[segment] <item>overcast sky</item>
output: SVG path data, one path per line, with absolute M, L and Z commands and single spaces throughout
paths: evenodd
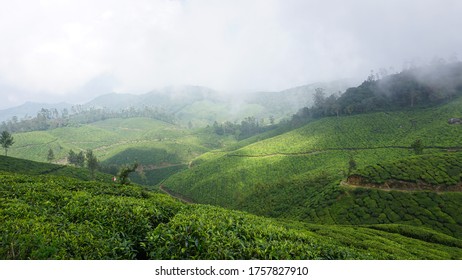
M 65 100 L 76 102 L 88 101 L 93 96 L 110 92 L 141 93 L 171 85 L 200 85 L 231 93 L 259 90 L 280 90 L 309 83 L 351 77 L 366 77 L 371 69 L 394 67 L 398 72 L 408 60 L 423 63 L 436 56 L 446 58 L 459 54 L 462 44 L 462 1 L 454 0 L 222 0 L 32 0 L 0 0 L 0 109 L 21 104 L 26 101 L 58 102 Z

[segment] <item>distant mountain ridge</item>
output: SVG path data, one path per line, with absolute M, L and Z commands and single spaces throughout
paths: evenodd
M 0 122 L 12 119 L 15 116 L 21 119 L 27 116 L 34 117 L 42 108 L 49 109 L 54 109 L 61 110 L 65 109 L 65 108 L 69 110 L 72 106 L 72 104 L 66 103 L 64 102 L 52 104 L 48 103 L 37 103 L 29 101 L 19 106 L 0 110 Z
M 352 80 L 340 80 L 332 82 L 311 84 L 292 88 L 277 92 L 256 92 L 244 94 L 232 94 L 220 92 L 206 87 L 198 86 L 174 86 L 138 95 L 127 93 L 110 93 L 101 95 L 86 103 L 80 105 L 84 108 L 104 108 L 110 110 L 118 111 L 122 109 L 152 107 L 164 110 L 168 113 L 173 114 L 182 122 L 192 121 L 197 125 L 211 124 L 215 121 L 221 122 L 228 121 L 239 121 L 249 116 L 254 116 L 259 119 L 271 116 L 277 119 L 289 116 L 297 112 L 302 107 L 311 104 L 315 89 L 321 87 L 329 94 L 341 92 L 358 83 Z M 63 110 L 65 108 L 69 110 L 75 105 L 64 103 L 52 104 L 27 102 L 22 105 L 8 109 L 0 110 L 0 122 L 12 119 L 15 115 L 20 120 L 26 116 L 35 116 L 42 108 Z

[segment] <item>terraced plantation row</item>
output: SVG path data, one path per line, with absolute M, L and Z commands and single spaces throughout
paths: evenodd
M 431 191 L 438 190 L 435 184 L 449 186 L 460 184 L 461 152 L 449 151 L 461 146 L 462 126 L 448 124 L 448 118 L 461 116 L 462 98 L 450 103 L 437 107 L 396 112 L 325 118 L 312 122 L 298 129 L 259 141 L 205 154 L 195 160 L 189 169 L 170 177 L 164 182 L 164 186 L 199 203 L 207 203 L 245 211 L 264 216 L 327 224 L 361 225 L 368 224 L 386 224 L 391 223 L 412 225 L 434 230 L 460 238 L 462 230 L 460 215 L 456 209 L 462 202 L 461 192 L 436 194 Z M 352 174 L 360 175 L 374 183 L 382 183 L 389 179 L 411 182 L 426 182 L 432 189 L 420 188 L 408 189 L 408 192 L 353 187 L 340 184 Z M 411 145 L 418 138 L 424 143 L 423 155 L 417 157 Z
M 186 165 L 194 158 L 210 150 L 236 141 L 230 137 L 220 136 L 207 132 L 203 129 L 191 130 L 183 128 L 179 126 L 148 118 L 132 118 L 130 119 L 109 119 L 95 123 L 82 125 L 78 127 L 66 127 L 45 131 L 38 131 L 14 134 L 15 144 L 10 150 L 9 155 L 20 158 L 46 162 L 48 153 L 51 148 L 55 156 L 55 163 L 66 163 L 66 159 L 70 150 L 77 152 L 92 149 L 102 165 L 117 171 L 121 165 L 137 162 L 144 167 L 145 172 L 133 177 L 136 182 L 148 185 L 154 185 L 179 170 L 172 168 L 163 169 L 157 167 L 169 167 L 173 165 Z
M 462 244 L 459 240 L 437 232 L 410 227 L 397 228 L 392 226 L 382 228 L 326 226 L 274 220 L 211 206 L 199 205 L 185 205 L 165 195 L 147 191 L 137 186 L 117 186 L 95 182 L 85 182 L 65 177 L 53 176 L 31 176 L 2 172 L 0 176 L 0 259 L 235 259 L 437 259 L 458 259 L 462 257 Z
M 448 119 L 462 116 L 462 97 L 450 103 L 439 107 L 395 112 L 383 112 L 352 116 L 323 118 L 293 131 L 248 145 L 234 151 L 234 154 L 245 155 L 262 155 L 284 153 L 290 154 L 299 153 L 306 153 L 329 149 L 364 148 L 391 147 L 395 146 L 404 147 L 409 147 L 415 140 L 420 139 L 426 147 L 462 147 L 462 140 L 459 136 L 462 132 L 462 126 L 448 124 Z
M 460 191 L 462 168 L 462 153 L 459 152 L 455 153 L 451 153 L 435 154 L 411 157 L 397 161 L 377 163 L 358 170 L 347 179 L 351 183 L 362 185 L 373 185 L 378 187 L 391 188 L 399 188 L 411 190 L 416 190 L 423 189 L 439 191 Z

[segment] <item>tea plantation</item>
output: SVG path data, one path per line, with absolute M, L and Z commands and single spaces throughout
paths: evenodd
M 383 187 L 409 189 L 425 189 L 438 191 L 439 190 L 449 191 L 454 190 L 460 190 L 462 170 L 462 153 L 459 152 L 455 153 L 431 154 L 426 155 L 409 157 L 398 161 L 384 162 L 368 166 L 356 171 L 348 180 L 352 182 L 355 176 L 360 180 L 359 184 L 372 184 L 378 187 Z M 394 184 L 390 183 L 394 180 Z
M 122 186 L 92 181 L 85 181 L 61 176 L 16 174 L 0 171 L 0 259 L 289 259 L 462 259 L 462 244 L 460 240 L 438 232 L 411 227 L 381 226 L 363 227 L 316 225 L 260 217 L 241 212 L 205 205 L 185 205 L 166 195 L 154 193 L 137 186 Z
M 390 112 L 381 112 L 351 116 L 321 118 L 297 129 L 259 141 L 205 154 L 195 160 L 189 169 L 169 177 L 162 185 L 199 203 L 206 203 L 274 218 L 293 219 L 310 223 L 352 225 L 385 224 L 393 223 L 416 226 L 450 235 L 458 238 L 462 237 L 462 216 L 457 209 L 462 203 L 462 195 L 460 191 L 462 158 L 459 151 L 462 147 L 462 125 L 449 125 L 448 118 L 462 115 L 462 97 L 437 107 Z M 418 138 L 423 144 L 423 155 L 416 155 L 412 145 Z M 401 182 L 401 187 L 392 186 L 392 180 Z M 354 179 L 359 177 L 363 179 L 358 184 Z

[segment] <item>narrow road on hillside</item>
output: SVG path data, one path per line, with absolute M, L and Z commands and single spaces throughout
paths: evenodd
M 435 185 L 411 182 L 399 180 L 387 180 L 390 181 L 394 181 L 394 184 L 387 185 L 389 183 L 379 184 L 363 184 L 365 185 L 351 184 L 345 180 L 340 181 L 340 186 L 354 189 L 355 188 L 377 189 L 383 191 L 388 191 L 411 192 L 421 192 L 419 191 L 427 192 L 429 191 L 437 193 L 452 192 L 462 192 L 462 184 L 460 184 L 448 187 L 443 185 Z
M 237 154 L 229 153 L 224 156 L 230 157 L 246 157 L 253 158 L 251 157 L 258 158 L 264 157 L 281 156 L 297 156 L 310 155 L 328 152 L 331 151 L 355 151 L 366 150 L 389 149 L 404 149 L 408 150 L 412 148 L 405 146 L 384 146 L 382 147 L 366 147 L 360 148 L 362 147 L 354 148 L 356 147 L 334 148 L 326 148 L 322 149 L 303 152 L 287 153 L 279 152 L 281 153 L 261 154 Z M 445 150 L 458 151 L 462 150 L 461 146 L 450 147 L 436 146 L 428 146 L 423 149 L 438 149 Z
M 172 197 L 177 199 L 187 204 L 194 204 L 194 202 L 190 199 L 185 197 L 180 194 L 175 193 L 165 188 L 165 186 L 161 184 L 159 188 L 161 191 L 167 194 Z

